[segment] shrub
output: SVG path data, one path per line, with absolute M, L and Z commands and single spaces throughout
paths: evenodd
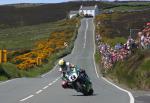
M 47 58 L 49 57 L 47 56 L 52 56 L 55 52 L 59 52 L 60 50 L 64 50 L 62 53 L 62 56 L 66 55 L 71 52 L 72 46 L 73 46 L 71 42 L 74 42 L 74 40 L 76 36 L 74 36 L 76 32 L 76 24 L 80 23 L 79 22 L 77 18 L 73 18 L 75 19 L 64 20 L 65 26 L 62 28 L 56 30 L 52 32 L 49 38 L 45 40 L 43 40 L 37 41 L 35 49 L 34 49 L 27 53 L 17 56 L 13 59 L 15 64 L 17 64 L 17 67 L 21 69 L 25 69 L 25 70 L 33 68 L 37 66 L 36 60 L 39 56 L 40 57 L 42 61 L 42 65 L 43 64 L 48 62 Z M 66 49 L 65 49 L 64 42 L 66 42 L 71 45 Z
M 0 74 L 6 76 L 8 78 L 15 78 L 19 77 L 19 71 L 15 65 L 11 63 L 2 63 L 4 64 L 0 64 Z

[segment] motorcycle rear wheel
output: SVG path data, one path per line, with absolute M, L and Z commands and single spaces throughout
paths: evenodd
M 93 95 L 94 92 L 95 91 L 91 88 L 88 93 L 88 95 Z

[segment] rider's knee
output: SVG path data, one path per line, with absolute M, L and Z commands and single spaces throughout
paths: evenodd
M 66 81 L 62 81 L 62 88 L 65 88 L 63 89 L 67 88 L 67 82 Z

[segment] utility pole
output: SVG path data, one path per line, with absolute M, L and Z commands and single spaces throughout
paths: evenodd
M 132 31 L 136 31 L 141 29 L 131 29 L 130 27 L 130 37 L 132 37 Z

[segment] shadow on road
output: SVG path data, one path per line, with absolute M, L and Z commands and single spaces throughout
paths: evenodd
M 85 96 L 85 95 L 81 94 L 77 94 L 79 95 L 71 95 L 74 96 L 83 96 L 87 97 L 88 96 L 97 96 L 98 94 L 89 95 Z

